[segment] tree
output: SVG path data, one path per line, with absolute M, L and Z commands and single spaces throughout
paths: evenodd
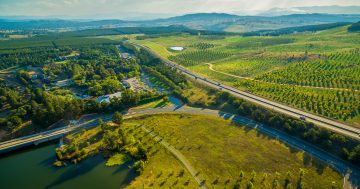
M 291 181 L 292 175 L 290 171 L 288 171 L 286 175 L 285 182 L 285 187 L 287 188 L 291 186 Z
M 250 180 L 247 184 L 246 189 L 253 189 L 254 186 L 252 182 Z
M 142 160 L 138 160 L 140 161 L 135 162 L 133 166 L 136 172 L 136 173 L 141 174 L 144 169 L 145 165 L 145 162 Z
M 167 103 L 168 101 L 169 103 L 169 97 L 168 96 L 164 96 L 163 98 L 163 102 Z
M 117 124 L 121 124 L 123 122 L 123 118 L 122 114 L 117 111 L 116 111 L 113 116 L 112 121 Z
M 348 159 L 352 162 L 357 164 L 360 163 L 360 144 L 356 146 L 348 155 Z
M 103 132 L 106 130 L 106 124 L 101 118 L 99 119 L 98 120 L 98 124 Z
M 252 171 L 251 176 L 251 183 L 254 183 L 255 181 L 256 176 L 256 172 L 254 171 Z
M 233 187 L 233 189 L 240 189 L 241 186 L 239 181 L 237 181 Z

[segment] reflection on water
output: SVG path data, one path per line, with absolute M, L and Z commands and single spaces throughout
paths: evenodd
M 86 159 L 76 165 L 71 165 L 61 168 L 57 168 L 52 165 L 55 160 L 55 156 L 54 149 L 58 146 L 54 144 L 49 144 L 21 151 L 0 158 L 0 188 L 5 189 L 38 189 L 42 188 L 63 189 L 75 188 L 78 189 L 96 189 L 100 188 L 107 189 L 117 189 L 122 188 L 128 184 L 136 175 L 129 167 L 132 163 L 125 164 L 121 166 L 110 167 L 106 167 L 104 158 L 100 155 Z

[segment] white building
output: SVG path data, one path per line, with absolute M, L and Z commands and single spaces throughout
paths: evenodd
M 106 103 L 110 103 L 110 99 L 115 98 L 113 97 L 121 98 L 121 92 L 116 92 L 116 93 L 105 95 L 98 97 L 97 100 L 99 103 L 106 102 Z

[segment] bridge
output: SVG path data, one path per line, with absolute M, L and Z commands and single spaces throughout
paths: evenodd
M 317 158 L 326 163 L 345 176 L 346 182 L 351 185 L 359 186 L 360 169 L 356 166 L 308 143 L 295 137 L 291 136 L 267 126 L 244 117 L 216 110 L 197 108 L 180 105 L 172 105 L 160 108 L 132 109 L 125 113 L 124 114 L 124 119 L 128 119 L 135 116 L 163 113 L 181 113 L 216 116 L 233 121 L 250 128 L 258 130 L 260 132 L 287 144 L 294 148 L 301 150 L 316 158 Z M 58 128 L 40 133 L 19 138 L 1 143 L 0 144 L 0 154 L 8 152 L 22 147 L 40 144 L 40 143 L 62 138 L 65 135 L 71 132 L 82 129 L 94 127 L 94 126 L 98 125 L 98 119 L 101 118 L 106 122 L 112 120 L 112 115 L 98 115 L 75 125 L 69 125 L 64 127 Z

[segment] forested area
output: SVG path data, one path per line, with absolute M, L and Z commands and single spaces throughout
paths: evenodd
M 359 22 L 352 24 L 348 29 L 348 31 L 353 32 L 360 32 L 360 22 Z
M 84 111 L 84 103 L 78 100 L 73 99 L 66 96 L 54 95 L 39 88 L 35 89 L 28 88 L 23 94 L 18 92 L 12 88 L 3 86 L 0 91 L 2 97 L 0 102 L 1 106 L 1 109 L 6 108 L 11 109 L 11 115 L 6 118 L 2 118 L 0 123 L 2 127 L 6 127 L 9 129 L 13 129 L 30 120 L 34 122 L 33 123 L 45 128 L 59 120 L 63 118 L 71 119 L 75 118 L 79 115 Z
M 81 48 L 77 50 L 81 53 L 78 60 L 70 60 L 67 62 L 62 64 L 54 63 L 46 65 L 43 69 L 45 76 L 50 80 L 56 80 L 60 79 L 71 78 L 75 87 L 89 91 L 90 95 L 98 96 L 115 92 L 121 89 L 121 85 L 120 80 L 125 78 L 136 77 L 140 75 L 140 67 L 134 59 L 130 59 L 126 60 L 118 57 L 118 53 L 115 47 L 110 45 L 108 46 L 99 46 L 92 48 Z
M 36 66 L 42 66 L 46 64 L 54 62 L 57 57 L 69 54 L 72 50 L 69 48 L 55 48 L 53 47 L 47 48 L 43 48 L 27 49 L 5 53 L 0 53 L 0 69 L 5 69 L 14 66 L 29 66 L 27 65 Z
M 300 32 L 315 32 L 330 29 L 342 26 L 348 25 L 351 23 L 343 22 L 345 23 L 340 22 L 338 23 L 321 24 L 317 25 L 310 25 L 295 27 L 283 28 L 275 30 L 263 30 L 250 32 L 246 32 L 242 35 L 245 36 L 277 36 L 290 34 Z
M 154 57 L 145 50 L 141 49 L 134 49 L 130 46 L 123 46 L 130 50 L 135 52 L 136 56 L 138 59 L 139 64 L 141 65 L 143 70 L 154 76 L 163 82 L 170 87 L 175 90 L 182 88 L 184 88 L 187 86 L 188 82 L 184 76 L 173 69 L 170 69 L 166 64 L 161 61 L 163 60 Z
M 27 55 L 32 61 L 25 61 L 32 64 L 37 71 L 37 77 L 31 77 L 30 71 L 25 68 L 21 68 L 8 76 L 14 75 L 13 82 L 18 84 L 9 83 L 6 81 L 2 82 L 0 103 L 2 112 L 9 115 L 0 119 L 0 123 L 1 129 L 11 132 L 29 124 L 35 126 L 36 130 L 41 130 L 45 129 L 54 123 L 62 119 L 76 119 L 81 115 L 87 113 L 93 113 L 110 112 L 127 108 L 156 99 L 163 98 L 161 94 L 154 92 L 141 93 L 126 89 L 122 85 L 120 81 L 125 78 L 136 77 L 140 77 L 140 67 L 135 59 L 125 59 L 120 56 L 118 51 L 114 45 L 98 45 L 92 46 L 67 47 L 62 54 L 55 54 L 62 51 L 51 47 L 48 51 L 42 48 L 35 48 Z M 114 93 L 122 91 L 121 98 L 111 98 L 110 103 L 104 102 L 100 103 L 96 99 L 97 96 Z M 57 86 L 56 82 L 61 80 L 69 80 L 71 82 L 63 88 Z M 82 100 L 75 97 L 74 92 L 91 96 Z M 60 56 L 67 56 L 73 54 L 63 61 L 58 61 Z M 43 53 L 35 53 L 36 50 Z M 41 61 L 46 57 L 47 61 Z M 9 56 L 15 59 L 18 57 Z

